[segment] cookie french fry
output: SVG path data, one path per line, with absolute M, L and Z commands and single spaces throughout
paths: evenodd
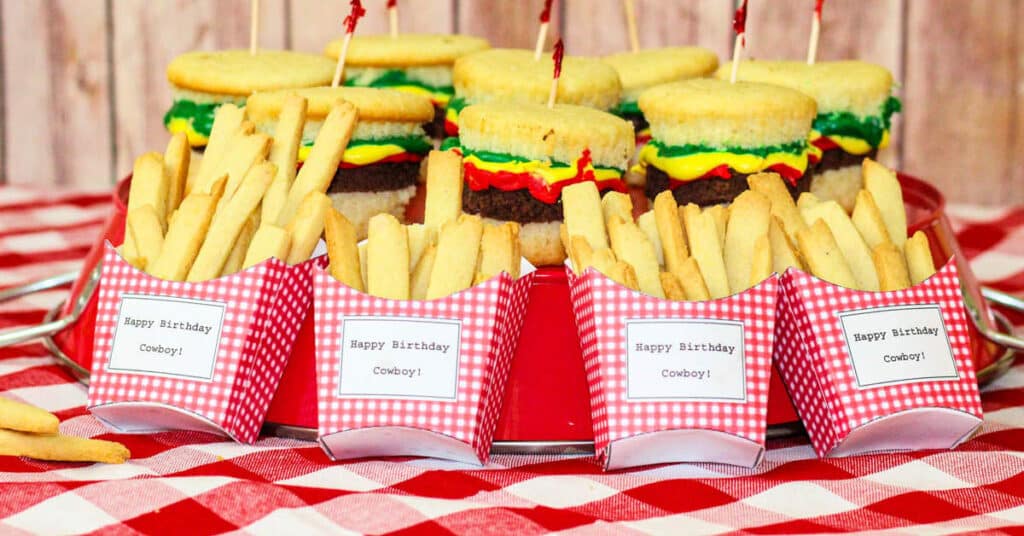
M 128 213 L 126 220 L 126 236 L 129 235 L 136 246 L 139 260 L 141 265 L 136 268 L 144 270 L 147 265 L 156 261 L 163 249 L 164 237 L 158 214 L 152 205 L 144 205 Z
M 166 228 L 166 212 L 169 181 L 163 166 L 163 156 L 158 153 L 150 152 L 138 157 L 134 162 L 132 182 L 127 207 L 129 212 L 146 205 L 151 205 L 156 211 L 162 229 Z M 121 254 L 124 258 L 137 267 L 141 265 L 140 256 L 137 245 L 129 233 L 125 233 Z
M 878 207 L 892 243 L 902 250 L 907 238 L 907 221 L 901 186 L 894 172 L 869 158 L 865 158 L 862 167 L 864 182 L 864 188 L 871 193 Z
M 791 240 L 795 240 L 796 231 L 807 227 L 788 189 L 778 173 L 758 173 L 747 177 L 747 181 L 751 189 L 767 197 L 771 204 L 771 214 L 781 221 L 783 230 Z
M 581 236 L 573 236 L 570 242 L 574 256 L 572 260 L 574 270 L 580 276 L 586 269 L 594 265 L 594 257 L 595 253 L 593 249 L 585 238 Z
M 583 236 L 591 246 L 595 250 L 609 247 L 602 210 L 600 195 L 594 182 L 590 181 L 584 181 L 568 186 L 562 190 L 562 200 L 565 223 L 569 236 Z
M 666 190 L 654 198 L 653 209 L 654 217 L 663 252 L 665 266 L 668 271 L 675 273 L 690 254 L 675 198 L 670 190 Z
M 210 186 L 221 176 L 213 171 L 219 164 L 227 145 L 241 127 L 245 117 L 244 108 L 228 103 L 217 107 L 210 135 L 196 174 L 188 176 L 189 183 L 186 187 L 186 192 L 191 193 L 198 187 L 205 187 L 209 182 Z
M 711 213 L 702 211 L 697 205 L 691 203 L 685 206 L 684 215 L 685 220 L 684 225 L 692 253 L 700 270 L 711 297 L 716 299 L 731 295 L 726 268 L 714 219 Z M 676 275 L 682 280 L 681 274 Z
M 856 196 L 855 202 L 851 218 L 858 231 L 864 239 L 869 248 L 874 248 L 883 243 L 891 243 L 887 228 L 872 194 L 866 190 L 860 190 Z
M 498 225 L 485 225 L 482 234 L 479 258 L 479 264 L 475 284 L 480 283 L 503 272 L 507 273 L 514 278 L 518 277 L 520 262 L 515 246 L 518 241 L 519 227 L 516 223 L 510 222 Z
M 685 292 L 677 277 L 671 273 L 667 272 L 661 272 L 659 277 L 666 298 L 673 301 L 684 301 L 686 298 Z
M 424 224 L 412 224 L 407 226 L 408 237 L 410 253 L 410 271 L 415 267 L 425 249 L 436 242 L 436 228 L 429 227 Z
M 911 284 L 916 285 L 924 281 L 933 275 L 936 271 L 927 236 L 921 231 L 917 231 L 905 244 L 905 258 L 909 273 Z
M 837 285 L 853 289 L 857 288 L 856 280 L 831 231 L 825 221 L 818 219 L 807 228 L 802 230 L 797 233 L 798 244 L 802 255 L 811 273 L 819 278 Z
M 879 285 L 878 278 L 873 261 L 871 251 L 845 211 L 836 201 L 829 200 L 802 210 L 802 215 L 806 223 L 811 224 L 820 219 L 826 223 L 835 239 L 855 278 L 857 289 L 868 291 L 879 291 Z
M 167 206 L 165 214 L 170 215 L 176 210 L 182 200 L 189 172 L 191 155 L 191 148 L 185 133 L 180 132 L 173 135 L 165 151 L 164 158 L 165 173 L 168 177 L 168 183 Z
M 12 400 L 4 397 L 0 397 L 0 428 L 32 433 L 47 434 L 56 434 L 58 430 L 59 420 L 54 414 L 37 407 Z
M 704 212 L 710 213 L 714 220 L 716 230 L 718 234 L 721 248 L 724 252 L 728 223 L 731 212 L 727 206 L 723 205 L 714 205 L 704 209 Z
M 298 172 L 276 222 L 280 225 L 287 225 L 297 212 L 298 207 L 308 194 L 313 191 L 325 193 L 338 170 L 345 149 L 349 142 L 357 120 L 357 109 L 350 103 L 339 100 L 332 108 L 326 118 L 302 167 Z
M 756 241 L 768 233 L 771 216 L 771 202 L 769 198 L 753 190 L 747 190 L 735 198 L 729 209 L 730 215 L 726 233 L 726 241 L 723 253 L 730 290 L 734 293 L 749 289 L 753 275 L 759 275 L 759 271 L 754 269 L 753 262 Z M 770 253 L 767 259 L 770 268 Z
M 425 300 L 430 277 L 435 261 L 438 247 L 434 244 L 429 244 L 422 253 L 412 273 L 410 287 L 411 299 L 416 300 Z
M 912 286 L 906 263 L 902 254 L 898 248 L 890 242 L 885 242 L 875 247 L 872 251 L 872 257 L 878 276 L 881 291 L 901 290 Z
M 360 268 L 360 272 L 364 289 L 368 288 L 367 283 L 367 278 L 368 270 L 367 265 L 368 261 L 367 248 L 367 243 L 365 240 L 358 243 L 357 248 L 359 254 Z
M 773 216 L 769 226 L 768 236 L 769 240 L 772 258 L 772 271 L 781 274 L 785 272 L 788 268 L 793 267 L 801 270 L 804 268 L 796 246 L 789 237 L 783 230 L 783 224 L 777 217 Z
M 439 151 L 435 150 L 430 152 L 427 161 L 427 175 L 426 179 L 428 195 L 425 202 L 424 213 L 424 225 L 439 230 L 445 223 L 456 220 L 462 212 L 463 179 L 462 175 L 463 169 L 461 157 L 453 151 Z
M 327 214 L 325 220 L 325 236 L 330 264 L 329 269 L 331 274 L 335 279 L 356 290 L 363 292 L 365 288 L 362 262 L 357 241 L 356 230 L 352 223 L 340 212 L 332 208 Z
M 252 167 L 231 199 L 218 213 L 211 225 L 187 276 L 187 281 L 204 281 L 218 277 L 223 269 L 232 246 L 249 218 L 257 208 L 276 171 L 275 166 L 268 162 L 263 162 Z
M 320 192 L 311 192 L 299 207 L 295 216 L 286 228 L 290 235 L 290 245 L 288 257 L 286 262 L 291 265 L 299 264 L 309 259 L 323 233 L 326 215 L 332 208 L 331 200 L 327 195 Z
M 797 201 L 797 207 L 801 212 L 805 209 L 810 208 L 822 202 L 823 201 L 812 193 L 808 192 L 802 192 Z M 805 222 L 806 225 L 806 219 Z
M 57 435 L 40 435 L 0 429 L 0 455 L 21 456 L 39 460 L 77 462 L 95 462 L 115 464 L 125 463 L 130 457 L 130 452 L 124 445 L 115 442 Z
M 754 243 L 751 259 L 751 272 L 749 285 L 753 287 L 770 277 L 773 271 L 773 262 L 769 238 L 767 234 L 757 237 Z
M 624 221 L 633 221 L 632 211 L 633 209 L 632 202 L 628 194 L 614 191 L 609 191 L 601 198 L 602 212 L 606 224 L 614 216 L 618 216 Z
M 608 277 L 629 289 L 636 291 L 640 290 L 638 278 L 633 267 L 626 262 L 619 260 L 613 267 L 608 275 Z
M 393 215 L 382 213 L 370 218 L 368 225 L 367 256 L 367 292 L 372 295 L 388 299 L 405 300 L 410 298 L 410 286 L 409 251 L 407 230 Z
M 429 300 L 454 294 L 471 286 L 475 275 L 476 263 L 479 254 L 483 228 L 480 216 L 463 214 L 457 220 L 446 223 L 440 230 L 436 255 L 428 286 L 426 297 Z
M 265 196 L 262 206 L 262 219 L 269 223 L 276 223 L 297 173 L 297 159 L 306 118 L 308 103 L 306 99 L 297 95 L 292 95 L 285 98 L 278 119 L 268 160 L 277 166 L 278 171 Z
M 684 290 L 687 300 L 692 301 L 705 301 L 711 299 L 710 293 L 708 289 L 696 259 L 691 257 L 684 262 L 679 271 L 677 277 Z
M 239 186 L 245 178 L 249 170 L 257 163 L 265 160 L 270 150 L 271 138 L 263 133 L 258 133 L 250 135 L 239 135 L 230 143 L 222 160 L 221 170 L 229 175 L 226 187 L 225 194 L 222 198 L 218 207 L 218 213 L 232 199 Z
M 246 220 L 233 245 L 227 259 L 221 272 L 221 276 L 234 274 L 243 268 L 245 257 L 253 237 L 258 226 L 256 215 L 258 211 L 254 211 L 254 213 Z
M 663 248 L 657 225 L 655 214 L 653 210 L 641 214 L 637 219 L 637 224 L 644 233 L 654 248 L 659 265 L 665 265 L 665 260 Z M 680 222 L 680 232 L 682 231 Z M 677 214 L 675 210 L 672 211 Z
M 573 250 L 570 237 L 568 235 L 566 224 L 562 223 L 559 226 L 559 233 L 560 241 L 567 256 L 570 261 L 571 268 L 578 273 L 580 273 L 576 255 Z
M 284 261 L 287 257 L 290 244 L 290 235 L 284 228 L 271 224 L 262 224 L 253 236 L 243 262 L 243 269 L 256 265 L 272 257 Z
M 628 264 L 633 268 L 640 290 L 646 294 L 661 298 L 665 298 L 660 279 L 660 268 L 657 262 L 654 250 L 644 234 L 631 219 L 627 222 L 617 215 L 612 215 L 607 222 L 607 226 L 612 249 L 620 260 Z
M 169 226 L 160 255 L 155 262 L 147 266 L 148 273 L 160 279 L 176 281 L 184 281 L 206 236 L 219 199 L 223 192 L 226 176 L 215 183 L 213 195 L 199 194 L 191 194 L 182 202 Z

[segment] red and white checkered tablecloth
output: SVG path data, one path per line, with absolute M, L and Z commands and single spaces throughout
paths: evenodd
M 529 534 L 543 532 L 711 534 L 741 530 L 782 533 L 852 530 L 904 533 L 1000 532 L 1024 523 L 1024 361 L 983 391 L 985 424 L 980 434 L 957 451 L 869 456 L 819 461 L 804 437 L 768 441 L 766 460 L 755 470 L 709 465 L 669 465 L 605 474 L 592 457 L 494 456 L 484 470 L 433 460 L 330 462 L 314 443 L 268 438 L 248 447 L 195 433 L 140 435 L 112 435 L 84 411 L 86 390 L 52 360 L 39 343 L 0 349 L 0 394 L 52 410 L 62 419 L 63 433 L 119 440 L 131 448 L 133 459 L 125 465 L 61 464 L 0 456 L 0 533 L 137 532 L 211 533 L 235 530 L 273 535 L 322 532 L 455 531 Z M 77 268 L 107 213 L 109 194 L 60 193 L 0 187 L 0 288 Z M 1024 207 L 999 210 L 952 206 L 960 241 L 981 280 L 1001 290 L 1024 293 Z M 0 306 L 0 329 L 39 322 L 45 311 L 63 298 L 67 290 L 53 290 Z

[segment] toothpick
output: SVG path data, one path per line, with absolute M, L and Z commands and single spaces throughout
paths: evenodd
M 742 51 L 745 46 L 745 29 L 747 13 L 747 0 L 742 0 L 735 13 L 733 21 L 733 27 L 736 34 L 733 51 L 732 65 L 731 70 L 730 83 L 735 84 L 737 79 L 738 69 Z
M 398 23 L 397 0 L 388 0 L 387 5 L 389 20 L 390 34 L 392 38 L 397 38 L 399 34 L 398 27 Z
M 628 35 L 632 52 L 638 52 L 640 48 L 639 44 L 634 2 L 633 0 L 623 0 L 623 4 L 624 8 L 627 25 Z
M 251 55 L 256 55 L 258 50 L 259 22 L 260 18 L 259 13 L 259 8 L 260 4 L 259 0 L 251 0 L 250 25 L 250 43 L 249 50 Z
M 365 13 L 360 0 L 350 0 L 351 7 L 350 12 L 344 20 L 345 30 L 345 34 L 341 50 L 338 59 L 331 87 L 338 87 L 341 81 L 344 70 L 346 58 L 352 35 L 353 35 L 359 20 Z
M 535 46 L 535 52 L 534 56 L 536 61 L 540 60 L 546 40 L 549 28 L 551 8 L 552 6 L 553 0 L 546 0 L 542 11 L 539 17 L 540 26 L 537 40 Z
M 738 34 L 735 39 L 732 60 L 730 83 L 735 84 L 737 80 L 738 68 L 743 47 L 744 39 L 743 34 Z
M 807 63 L 812 66 L 815 63 L 820 33 L 822 10 L 824 0 L 816 0 L 814 14 L 812 20 L 812 24 L 808 48 Z
M 346 33 L 343 39 L 342 46 L 332 81 L 332 87 L 338 87 L 341 81 L 344 70 L 347 53 L 350 44 L 352 33 Z
M 547 106 L 550 110 L 554 106 L 557 97 L 558 85 L 561 73 L 564 51 L 564 46 L 560 37 L 556 43 L 555 42 L 553 53 L 553 76 Z

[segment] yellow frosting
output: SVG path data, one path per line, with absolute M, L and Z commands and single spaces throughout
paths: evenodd
M 752 154 L 741 154 L 726 152 L 715 152 L 697 153 L 683 156 L 669 157 L 660 156 L 656 146 L 649 144 L 641 148 L 640 157 L 641 166 L 652 165 L 667 173 L 671 178 L 683 181 L 695 180 L 702 177 L 712 170 L 724 164 L 739 173 L 750 174 L 763 171 L 775 165 L 782 164 L 798 170 L 803 174 L 807 168 L 809 151 L 807 150 L 798 155 L 788 152 L 779 152 L 771 153 L 764 157 Z

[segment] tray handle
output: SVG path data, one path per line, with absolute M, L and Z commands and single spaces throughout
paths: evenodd
M 983 336 L 995 344 L 1020 351 L 1024 351 L 1024 338 L 1014 334 L 1012 328 L 1004 331 L 985 322 L 976 322 L 977 327 Z M 1015 296 L 989 287 L 982 287 L 981 292 L 984 299 L 992 304 L 998 305 L 1024 314 L 1024 299 Z
M 98 278 L 98 270 L 92 274 L 90 279 L 71 313 L 62 317 L 46 321 L 40 324 L 0 331 L 0 348 L 13 345 L 51 335 L 64 329 L 76 320 L 90 297 Z M 0 291 L 0 303 L 70 284 L 80 275 L 76 270 L 38 280 Z

